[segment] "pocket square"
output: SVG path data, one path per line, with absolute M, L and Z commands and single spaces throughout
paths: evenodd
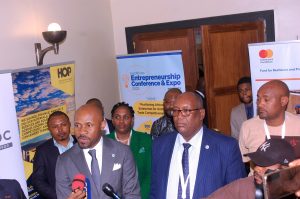
M 113 167 L 112 171 L 115 171 L 121 168 L 121 164 L 117 163 L 115 163 Z

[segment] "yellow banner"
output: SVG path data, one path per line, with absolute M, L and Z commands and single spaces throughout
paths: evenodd
M 136 101 L 133 107 L 136 115 L 142 116 L 153 117 L 159 117 L 164 114 L 163 111 L 163 102 L 161 101 Z
M 56 111 L 59 111 L 66 112 L 66 106 L 64 105 L 62 106 L 56 107 L 48 110 L 42 111 L 22 117 L 18 118 L 18 122 L 20 131 L 20 135 L 21 143 L 27 141 L 44 134 L 49 132 L 47 125 L 47 121 L 50 114 Z
M 75 67 L 74 63 L 70 64 L 67 64 L 50 67 L 51 85 L 56 88 L 70 95 L 73 95 L 74 93 L 74 87 L 75 71 Z

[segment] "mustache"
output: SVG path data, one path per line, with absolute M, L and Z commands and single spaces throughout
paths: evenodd
M 77 139 L 82 139 L 80 138 L 86 139 L 90 139 L 88 137 L 84 135 L 80 135 Z

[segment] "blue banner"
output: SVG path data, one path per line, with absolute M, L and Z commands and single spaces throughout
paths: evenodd
M 170 52 L 166 52 L 152 53 L 117 56 L 118 72 L 120 96 L 121 100 L 126 102 L 133 106 L 135 113 L 135 122 L 134 129 L 144 132 L 150 133 L 152 122 L 163 115 L 163 97 L 167 90 L 171 88 L 178 88 L 182 91 L 185 91 L 184 70 L 183 71 L 182 55 L 181 51 L 172 51 Z

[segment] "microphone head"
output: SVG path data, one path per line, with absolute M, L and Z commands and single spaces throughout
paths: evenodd
M 73 191 L 77 189 L 83 190 L 85 186 L 85 182 L 86 178 L 83 174 L 80 173 L 75 175 L 73 180 L 72 183 L 72 189 Z
M 106 183 L 104 185 L 103 183 L 102 189 L 105 194 L 111 197 L 112 197 L 115 195 L 113 194 L 114 192 L 113 188 L 110 184 Z

